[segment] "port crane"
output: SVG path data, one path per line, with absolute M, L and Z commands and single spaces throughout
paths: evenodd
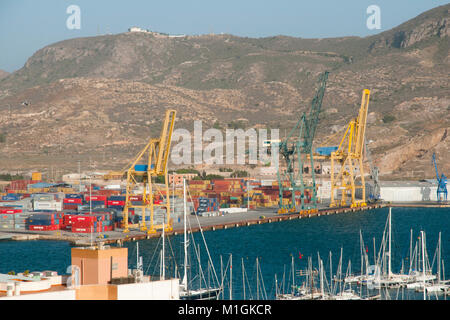
M 365 133 L 370 94 L 370 90 L 364 89 L 362 95 L 360 110 L 357 118 L 352 119 L 348 125 L 336 151 L 331 152 L 331 198 L 330 207 L 342 206 L 346 206 L 347 200 L 347 193 L 351 192 L 351 207 L 366 206 L 365 191 L 365 183 L 363 165 L 363 146 L 365 138 Z M 356 184 L 356 172 L 359 167 L 361 182 L 360 186 Z M 361 189 L 362 193 L 362 200 L 356 200 L 356 189 Z M 342 192 L 340 201 L 335 200 L 335 195 L 338 191 Z M 336 167 L 336 164 L 340 165 L 339 171 Z
M 136 227 L 136 225 L 129 225 L 128 220 L 129 208 L 141 208 L 142 212 L 142 221 L 140 225 L 141 231 L 147 231 L 147 233 L 155 233 L 157 228 L 163 228 L 167 231 L 172 231 L 172 225 L 170 215 L 170 202 L 168 182 L 167 164 L 168 160 L 176 114 L 176 110 L 166 110 L 165 117 L 159 138 L 150 138 L 147 144 L 136 157 L 127 171 L 127 179 L 125 204 L 123 212 L 123 222 L 124 232 L 129 232 L 129 227 Z M 164 186 L 165 196 L 160 197 L 164 199 L 156 204 L 154 200 L 154 190 L 162 195 L 161 189 L 151 180 L 159 176 L 164 176 Z M 160 207 L 166 209 L 166 222 L 161 225 L 154 225 L 154 211 L 155 207 Z M 129 197 L 137 195 L 132 193 L 137 183 L 142 183 L 143 187 L 140 193 L 142 200 L 139 204 L 133 203 Z M 150 212 L 150 224 L 147 229 L 145 216 L 148 211 Z
M 432 161 L 435 168 L 436 176 L 438 184 L 437 191 L 437 201 L 441 201 L 441 196 L 442 194 L 443 201 L 447 201 L 447 177 L 446 177 L 443 172 L 439 177 L 439 173 L 437 165 L 435 153 L 433 153 L 432 157 Z
M 309 189 L 311 192 L 310 204 L 308 209 L 315 211 L 317 206 L 317 193 L 316 189 L 312 151 L 312 145 L 314 138 L 324 95 L 329 72 L 326 71 L 319 76 L 319 87 L 312 101 L 309 114 L 304 113 L 290 132 L 282 141 L 278 143 L 280 153 L 286 164 L 286 170 L 282 172 L 279 166 L 277 173 L 279 188 L 279 208 L 278 213 L 282 214 L 285 213 L 301 212 L 306 209 L 305 202 L 305 190 Z M 306 185 L 303 175 L 303 163 L 306 162 L 308 154 L 311 164 L 312 185 Z M 290 191 L 292 199 L 290 204 L 283 202 L 284 191 Z M 300 209 L 297 204 L 297 197 L 300 196 Z M 287 186 L 282 184 L 288 182 Z
M 381 196 L 380 193 L 379 173 L 379 169 L 378 167 L 373 165 L 373 163 L 370 150 L 368 146 L 367 140 L 368 139 L 364 138 L 365 154 L 367 159 L 369 163 L 370 171 L 370 179 L 371 177 L 373 183 L 371 192 L 370 192 L 368 196 L 369 200 L 374 202 L 379 201 Z

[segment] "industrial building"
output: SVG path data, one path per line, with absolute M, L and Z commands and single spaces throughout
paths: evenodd
M 432 201 L 437 201 L 437 183 L 429 181 L 380 181 L 380 195 L 382 200 L 392 202 L 409 202 Z

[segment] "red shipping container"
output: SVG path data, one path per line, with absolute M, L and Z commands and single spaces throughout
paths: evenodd
M 65 225 L 72 224 L 74 218 L 78 216 L 76 215 L 65 215 L 63 219 L 64 221 L 64 223 Z
M 143 197 L 142 195 L 132 195 L 134 196 L 129 196 L 129 199 L 132 201 L 142 201 Z
M 36 231 L 48 231 L 59 230 L 59 225 L 50 225 L 46 226 L 40 225 L 29 225 L 28 228 L 29 230 Z
M 107 203 L 108 206 L 125 206 L 125 201 L 112 200 L 108 200 Z
M 106 203 L 107 199 L 107 196 L 103 195 L 94 195 L 90 196 L 88 195 L 85 197 L 86 201 L 91 201 L 89 200 L 96 201 L 105 201 Z
M 64 204 L 82 204 L 82 199 L 78 198 L 65 198 L 63 201 Z
M 72 219 L 73 222 L 92 222 L 96 221 L 96 217 L 92 215 L 75 215 L 77 216 L 73 216 Z
M 22 213 L 22 210 L 20 209 L 0 209 L 0 214 L 9 214 Z
M 47 229 L 45 228 L 49 226 L 30 225 L 28 227 L 29 230 L 38 231 L 43 231 Z
M 71 224 L 72 228 L 90 228 L 94 227 L 94 223 L 92 222 L 74 222 Z

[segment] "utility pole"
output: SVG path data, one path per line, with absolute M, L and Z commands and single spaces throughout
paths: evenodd
M 78 166 L 79 180 L 79 191 L 81 194 L 81 162 L 80 160 L 76 161 L 78 162 Z
M 90 184 L 89 189 L 90 199 L 89 204 L 90 202 L 90 214 L 92 214 L 92 189 L 91 176 L 89 176 L 89 180 Z
M 247 211 L 249 211 L 249 181 L 247 178 Z

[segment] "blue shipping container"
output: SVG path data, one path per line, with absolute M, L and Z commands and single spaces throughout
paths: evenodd
M 83 195 L 79 194 L 66 194 L 65 196 L 66 200 L 67 198 L 76 199 L 83 199 Z

